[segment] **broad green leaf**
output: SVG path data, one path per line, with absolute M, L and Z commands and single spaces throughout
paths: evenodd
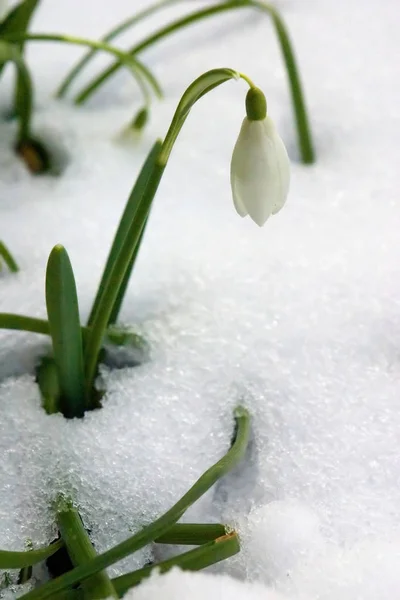
M 53 249 L 49 257 L 46 274 L 46 301 L 50 332 L 53 346 L 54 358 L 57 368 L 60 392 L 60 398 L 61 410 L 66 417 L 82 417 L 87 406 L 85 400 L 82 338 L 75 281 L 72 267 L 67 252 L 63 246 L 57 245 Z

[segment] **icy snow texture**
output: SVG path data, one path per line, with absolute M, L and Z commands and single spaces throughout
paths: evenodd
M 243 552 L 217 569 L 277 587 L 292 599 L 305 596 L 318 599 L 395 597 L 399 588 L 400 518 L 400 430 L 399 385 L 400 351 L 399 171 L 400 87 L 396 84 L 400 14 L 396 2 L 348 2 L 342 6 L 333 0 L 283 1 L 279 4 L 296 46 L 316 138 L 318 164 L 306 167 L 294 161 L 290 195 L 286 207 L 261 230 L 235 215 L 229 189 L 229 158 L 244 114 L 245 85 L 230 82 L 201 100 L 185 124 L 160 187 L 143 249 L 122 313 L 122 321 L 137 326 L 152 344 L 152 361 L 138 368 L 104 373 L 108 391 L 103 409 L 76 423 L 43 414 L 33 375 L 34 364 L 48 347 L 47 339 L 14 332 L 0 332 L 0 498 L 0 548 L 21 549 L 29 537 L 37 547 L 53 538 L 55 526 L 50 504 L 60 489 L 74 494 L 99 552 L 122 539 L 166 509 L 227 449 L 232 431 L 232 407 L 245 402 L 253 415 L 253 437 L 246 463 L 209 493 L 186 519 L 227 521 L 237 526 L 243 537 Z M 293 159 L 297 159 L 296 138 L 285 75 L 274 33 L 267 18 L 247 11 L 208 21 L 147 52 L 144 58 L 162 80 L 168 100 L 154 107 L 151 124 L 139 141 L 120 143 L 119 133 L 141 105 L 129 74 L 120 75 L 84 110 L 49 100 L 55 82 L 80 52 L 53 45 L 29 46 L 38 94 L 37 131 L 47 131 L 69 153 L 70 162 L 61 179 L 31 178 L 9 150 L 13 131 L 10 123 L 0 124 L 0 237 L 11 247 L 22 269 L 18 276 L 1 274 L 0 310 L 44 316 L 44 271 L 50 248 L 59 241 L 67 247 L 76 275 L 83 320 L 87 315 L 115 228 L 133 181 L 155 136 L 164 134 L 183 89 L 208 67 L 229 66 L 246 72 L 266 92 L 270 111 Z M 99 10 L 96 1 L 62 3 L 45 0 L 33 29 L 61 30 L 95 37 L 132 10 L 130 1 L 117 0 Z M 150 548 L 128 563 L 131 569 L 149 559 Z M 167 18 L 164 13 L 145 27 L 149 30 Z M 155 549 L 155 558 L 164 558 L 167 548 Z M 170 17 L 186 10 L 181 6 L 167 12 Z M 127 36 L 140 39 L 145 31 Z
M 125 600 L 155 600 L 159 598 L 161 593 L 164 600 L 178 600 L 183 597 L 195 600 L 286 600 L 282 595 L 261 585 L 239 582 L 225 576 L 211 576 L 204 573 L 189 573 L 174 569 L 167 574 L 162 576 L 155 574 L 136 589 L 129 592 L 124 596 Z

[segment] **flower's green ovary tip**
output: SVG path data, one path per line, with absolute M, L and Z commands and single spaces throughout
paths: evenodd
M 255 87 L 251 87 L 247 93 L 245 102 L 246 106 L 246 113 L 249 120 L 254 121 L 260 121 L 264 120 L 267 114 L 267 104 L 265 96 L 261 89 Z

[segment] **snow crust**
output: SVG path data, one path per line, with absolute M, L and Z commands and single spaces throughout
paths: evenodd
M 189 29 L 142 56 L 163 83 L 167 100 L 154 106 L 150 125 L 139 139 L 127 140 L 120 133 L 142 104 L 129 73 L 121 74 L 83 109 L 50 99 L 57 81 L 82 51 L 55 45 L 30 45 L 28 52 L 37 90 L 35 127 L 70 158 L 61 178 L 32 178 L 10 151 L 15 124 L 0 123 L 0 238 L 9 245 L 22 269 L 18 275 L 0 274 L 0 310 L 45 317 L 44 272 L 51 246 L 62 242 L 69 252 L 77 280 L 82 320 L 87 316 L 115 229 L 132 184 L 155 137 L 164 135 L 181 94 L 193 79 L 209 68 L 227 66 L 246 72 L 266 93 L 270 112 L 293 160 L 291 189 L 286 207 L 262 229 L 236 216 L 229 190 L 229 161 L 244 113 L 245 86 L 229 82 L 200 101 L 185 124 L 160 187 L 143 248 L 121 315 L 122 322 L 134 326 L 151 343 L 151 360 L 139 367 L 102 371 L 107 391 L 103 409 L 74 422 L 43 414 L 33 372 L 36 362 L 50 347 L 46 337 L 0 331 L 0 549 L 23 549 L 28 538 L 38 547 L 51 541 L 56 533 L 52 505 L 58 491 L 73 494 L 99 553 L 120 541 L 169 508 L 228 447 L 233 428 L 232 409 L 242 402 L 252 413 L 252 441 L 245 463 L 214 488 L 184 517 L 189 522 L 227 522 L 239 529 L 243 552 L 213 569 L 225 578 L 175 573 L 145 582 L 137 591 L 139 600 L 163 593 L 168 598 L 178 597 L 179 586 L 187 586 L 189 598 L 276 598 L 276 592 L 291 600 L 397 598 L 400 585 L 400 421 L 399 398 L 400 332 L 400 244 L 399 175 L 400 89 L 397 80 L 399 9 L 393 0 L 337 3 L 333 0 L 276 3 L 288 23 L 297 53 L 315 134 L 318 162 L 307 167 L 300 164 L 285 74 L 273 30 L 266 17 L 247 11 L 232 13 Z M 96 37 L 133 9 L 127 0 L 108 3 L 44 1 L 32 28 Z M 116 574 L 171 555 L 169 548 L 148 548 L 109 571 Z M 170 9 L 124 39 L 129 44 L 168 19 L 189 10 L 188 3 Z M 2 80 L 1 110 L 6 110 L 11 90 L 11 69 Z M 248 581 L 235 583 L 228 575 Z

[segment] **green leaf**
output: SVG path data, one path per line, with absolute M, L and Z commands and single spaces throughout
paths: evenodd
M 119 597 L 122 598 L 128 590 L 140 584 L 143 580 L 151 575 L 154 570 L 164 573 L 175 567 L 188 571 L 199 571 L 228 558 L 236 554 L 240 551 L 240 546 L 238 537 L 235 531 L 222 536 L 199 547 L 154 565 L 148 566 L 136 571 L 125 574 L 112 580 L 113 585 L 117 592 Z
M 303 163 L 308 164 L 315 162 L 315 156 L 311 131 L 302 84 L 293 46 L 286 26 L 277 9 L 271 3 L 255 0 L 228 0 L 196 11 L 165 26 L 150 35 L 129 49 L 130 55 L 137 55 L 154 44 L 185 27 L 212 16 L 232 10 L 243 9 L 255 9 L 266 14 L 271 18 L 279 43 L 287 74 L 293 104 L 299 142 L 300 155 Z M 90 81 L 75 98 L 75 102 L 79 104 L 85 101 L 110 77 L 116 73 L 120 67 L 120 63 L 115 62 Z
M 43 561 L 58 551 L 63 546 L 63 542 L 60 540 L 45 548 L 37 550 L 21 551 L 22 552 L 14 551 L 8 551 L 0 550 L 0 569 L 21 569 Z
M 162 535 L 155 540 L 155 543 L 177 545 L 200 545 L 214 540 L 227 534 L 228 533 L 226 525 L 216 524 L 207 524 L 177 523 Z
M 7 265 L 10 271 L 15 273 L 19 271 L 19 268 L 15 260 L 5 244 L 4 243 L 0 241 L 0 257 L 2 257 L 4 261 Z
M 175 3 L 184 0 L 162 0 L 147 7 L 133 16 L 122 22 L 106 34 L 100 41 L 107 43 L 112 41 L 116 37 L 121 34 L 129 28 L 137 24 L 154 13 Z M 92 49 L 75 65 L 67 75 L 62 83 L 56 93 L 56 97 L 63 97 L 74 80 L 91 59 L 97 54 L 98 50 L 96 49 Z
M 63 414 L 70 418 L 83 416 L 86 406 L 84 390 L 84 377 L 82 339 L 77 295 L 74 275 L 68 255 L 63 246 L 57 245 L 53 249 L 49 257 L 46 274 L 46 301 L 50 332 L 53 346 L 54 358 L 57 368 L 60 391 L 60 401 Z
M 4 37 L 5 35 L 19 33 L 25 33 L 27 30 L 35 10 L 39 4 L 39 0 L 24 0 L 18 4 L 9 12 L 4 20 L 0 24 L 0 38 Z M 19 43 L 21 51 L 24 43 L 22 39 Z
M 57 365 L 53 357 L 43 357 L 39 366 L 37 369 L 37 380 L 42 397 L 42 401 L 43 407 L 48 414 L 52 414 L 60 412 L 60 399 L 61 395 L 60 390 Z
M 96 374 L 99 354 L 107 327 L 121 288 L 124 283 L 126 273 L 131 264 L 132 257 L 141 239 L 141 235 L 149 213 L 150 208 L 165 168 L 157 163 L 162 145 L 158 140 L 152 148 L 135 185 L 125 210 L 110 252 L 91 314 L 90 326 L 85 345 L 85 376 L 86 394 L 90 395 Z
M 162 90 L 157 80 L 150 70 L 139 60 L 127 53 L 105 43 L 79 37 L 59 34 L 32 34 L 20 32 L 14 33 L 7 33 L 2 36 L 3 40 L 13 43 L 23 43 L 27 41 L 46 42 L 56 42 L 89 47 L 107 52 L 117 57 L 119 63 L 124 65 L 129 68 L 141 89 L 147 105 L 149 104 L 150 100 L 149 94 L 146 86 L 145 81 L 153 88 L 155 94 L 160 98 L 162 97 Z
M 104 269 L 96 295 L 88 320 L 89 328 L 93 323 L 106 289 L 111 285 L 115 285 L 115 281 L 111 281 L 111 274 L 114 268 L 126 238 L 134 219 L 150 177 L 153 171 L 160 149 L 160 144 L 156 143 L 151 150 L 144 163 L 132 190 L 119 223 Z M 121 297 L 119 304 L 123 303 Z
M 10 61 L 14 63 L 17 71 L 17 83 L 15 101 L 15 111 L 19 119 L 20 123 L 18 138 L 19 142 L 27 140 L 30 136 L 30 128 L 33 100 L 33 89 L 30 75 L 18 46 L 14 44 L 6 42 L 0 39 L 0 67 Z
M 218 86 L 231 79 L 238 79 L 240 74 L 229 68 L 220 68 L 207 71 L 195 80 L 187 89 L 183 95 L 177 107 L 169 129 L 165 138 L 159 160 L 161 164 L 166 164 L 176 139 L 193 105 L 204 95 Z
M 61 536 L 65 543 L 70 558 L 74 566 L 82 565 L 86 564 L 96 557 L 96 553 L 87 532 L 84 527 L 80 516 L 77 510 L 63 499 L 57 512 L 57 521 Z M 105 570 L 87 579 L 82 585 L 85 600 L 95 600 L 109 598 L 119 598 L 112 583 Z

